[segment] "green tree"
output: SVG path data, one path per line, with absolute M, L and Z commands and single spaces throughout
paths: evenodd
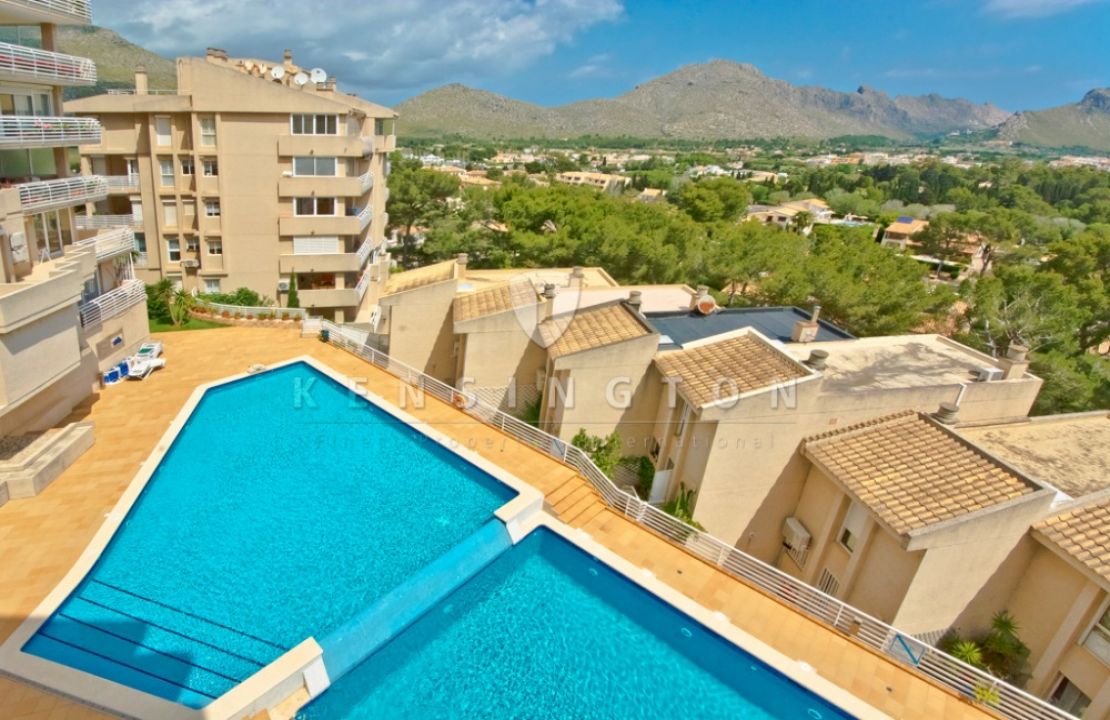
M 299 297 L 297 287 L 297 280 L 296 273 L 292 273 L 290 276 L 289 290 L 287 294 L 287 308 L 299 308 Z
M 153 321 L 164 324 L 172 322 L 170 307 L 175 291 L 173 282 L 166 277 L 154 283 L 146 286 L 148 318 Z
M 729 177 L 719 177 L 684 183 L 671 196 L 672 202 L 697 222 L 735 221 L 743 215 L 751 201 L 751 194 L 746 184 Z
M 182 289 L 174 291 L 174 293 L 168 307 L 170 319 L 174 326 L 179 326 L 188 320 L 190 311 L 195 305 L 195 299 L 192 294 Z
M 813 214 L 807 211 L 800 211 L 790 220 L 790 226 L 793 231 L 798 234 L 804 234 L 813 224 Z
M 584 451 L 601 471 L 607 476 L 612 478 L 615 469 L 622 460 L 622 443 L 620 435 L 616 431 L 603 438 L 589 434 L 585 428 L 581 428 L 572 439 L 572 445 Z
M 406 160 L 395 154 L 392 173 L 389 180 L 390 192 L 387 208 L 391 221 L 403 229 L 401 251 L 403 264 L 410 265 L 414 252 L 412 228 L 416 225 L 429 225 L 446 211 L 448 199 L 457 196 L 459 189 L 459 180 L 450 174 L 420 168 L 418 161 Z
M 1094 349 L 1110 337 L 1110 225 L 1096 225 L 1066 240 L 1058 241 L 1051 246 L 1052 258 L 1044 265 L 1045 269 L 1060 274 L 1077 294 L 1078 306 L 1077 329 L 1079 349 L 1085 350 Z

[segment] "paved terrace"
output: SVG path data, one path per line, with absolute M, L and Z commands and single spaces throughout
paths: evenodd
M 0 510 L 0 546 L 6 550 L 0 573 L 0 640 L 6 639 L 71 567 L 196 385 L 242 372 L 255 363 L 267 364 L 307 354 L 350 376 L 368 377 L 367 388 L 387 399 L 398 397 L 398 380 L 352 355 L 291 330 L 231 327 L 224 329 L 162 334 L 168 366 L 143 382 L 130 382 L 107 389 L 68 418 L 95 421 L 97 442 L 39 497 L 10 502 Z M 775 600 L 610 511 L 585 481 L 571 469 L 430 397 L 424 410 L 408 410 L 448 435 L 475 445 L 482 454 L 543 491 L 554 513 L 570 525 L 583 528 L 599 541 L 709 608 L 725 613 L 733 623 L 789 656 L 809 663 L 821 674 L 892 717 L 919 720 L 979 719 L 993 717 L 925 678 Z M 88 707 L 0 676 L 0 718 L 60 720 L 106 717 Z

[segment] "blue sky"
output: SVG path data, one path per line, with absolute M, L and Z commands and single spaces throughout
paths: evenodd
M 670 0 L 396 0 L 390 3 L 352 3 L 340 14 L 329 0 L 94 0 L 94 21 L 164 55 L 200 54 L 210 44 L 236 55 L 280 59 L 282 48 L 291 47 L 299 64 L 323 67 L 361 95 L 388 105 L 445 82 L 459 82 L 545 105 L 615 95 L 685 64 L 721 58 L 754 64 L 771 77 L 850 92 L 863 83 L 894 95 L 929 93 L 993 102 L 1008 110 L 1035 109 L 1078 100 L 1090 88 L 1110 85 L 1110 0 Z

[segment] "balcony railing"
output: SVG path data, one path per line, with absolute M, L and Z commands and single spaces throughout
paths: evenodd
M 26 212 L 39 212 L 63 208 L 104 199 L 107 195 L 108 185 L 105 179 L 99 176 L 76 176 L 66 178 L 18 184 L 22 208 Z
M 95 247 L 96 256 L 98 261 L 106 259 L 114 256 L 133 252 L 135 248 L 135 239 L 133 230 L 127 227 L 119 227 L 112 230 L 78 241 L 77 246 Z
M 139 94 L 135 88 L 111 88 L 107 90 L 107 95 L 134 95 Z M 146 89 L 143 94 L 156 95 L 174 95 L 178 94 L 178 91 L 174 89 Z
M 88 86 L 97 83 L 96 64 L 90 59 L 22 46 L 10 43 L 0 42 L 0 75 L 12 76 L 17 79 L 63 86 Z
M 809 585 L 707 533 L 701 531 L 620 488 L 598 468 L 584 451 L 484 402 L 472 394 L 443 383 L 365 344 L 365 336 L 323 319 L 313 318 L 301 331 L 329 329 L 329 342 L 354 354 L 440 400 L 458 406 L 475 419 L 500 430 L 578 471 L 594 488 L 609 508 L 697 557 L 807 615 L 902 664 L 907 665 L 959 695 L 972 699 L 978 694 L 995 696 L 990 709 L 1011 720 L 1075 720 L 1071 715 L 985 671 L 965 663 Z
M 366 269 L 361 275 L 355 287 L 355 290 L 359 301 L 361 301 L 367 292 L 369 285 L 369 269 Z
M 371 238 L 367 237 L 359 247 L 356 252 L 360 268 L 366 263 L 373 249 Z
M 130 214 L 118 214 L 114 215 L 96 215 L 92 216 L 84 215 L 79 215 L 75 216 L 75 224 L 78 229 L 97 229 L 119 227 L 138 227 L 142 225 L 142 219 Z
M 129 174 L 127 175 L 121 175 L 105 176 L 109 190 L 130 190 L 138 188 L 140 183 L 140 176 L 137 174 Z
M 147 268 L 149 263 L 148 254 L 149 253 L 141 251 L 135 251 L 132 256 L 134 267 Z
M 372 171 L 368 171 L 358 177 L 361 183 L 361 189 L 363 193 L 368 192 L 373 186 L 373 175 Z
M 143 282 L 137 279 L 127 279 L 121 286 L 80 305 L 80 315 L 82 326 L 88 326 L 98 324 L 122 313 L 129 308 L 146 301 L 146 294 Z
M 0 116 L 0 149 L 11 148 L 69 146 L 84 144 L 98 144 L 101 140 L 101 127 L 99 122 L 93 118 L 73 117 L 27 116 Z
M 359 221 L 359 229 L 360 231 L 364 229 L 370 224 L 373 214 L 373 209 L 369 206 L 362 209 L 356 214 Z
M 28 9 L 28 10 L 66 16 L 72 20 L 74 24 L 87 24 L 91 19 L 91 8 L 88 0 L 7 0 L 11 5 Z

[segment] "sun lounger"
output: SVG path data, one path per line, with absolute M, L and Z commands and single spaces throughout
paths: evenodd
M 154 370 L 165 366 L 167 361 L 163 358 L 142 358 L 135 356 L 128 360 L 128 377 L 131 379 L 137 379 L 142 380 L 147 378 Z
M 160 356 L 163 350 L 163 343 L 160 341 L 153 341 L 155 342 L 143 343 L 139 348 L 134 357 L 143 359 L 152 358 L 156 358 Z

